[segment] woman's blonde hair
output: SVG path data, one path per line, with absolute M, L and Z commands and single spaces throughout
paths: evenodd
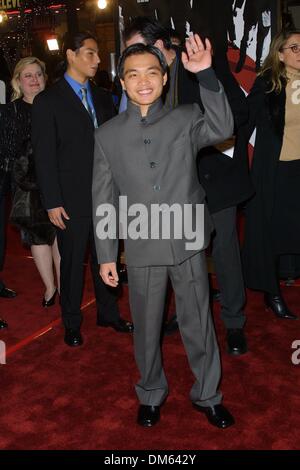
M 281 92 L 283 84 L 287 82 L 286 68 L 284 63 L 280 60 L 279 55 L 288 40 L 292 35 L 296 34 L 300 34 L 300 30 L 282 30 L 273 37 L 270 48 L 269 53 L 264 62 L 258 76 L 262 76 L 266 74 L 270 76 L 271 86 L 270 92 L 275 91 L 277 94 Z
M 36 64 L 40 67 L 46 81 L 47 77 L 46 72 L 46 67 L 44 62 L 35 57 L 26 57 L 19 60 L 19 61 L 16 65 L 14 70 L 13 75 L 11 82 L 11 83 L 13 90 L 12 97 L 12 101 L 13 101 L 22 97 L 23 93 L 20 87 L 19 78 L 20 80 L 20 75 L 25 68 L 29 65 Z

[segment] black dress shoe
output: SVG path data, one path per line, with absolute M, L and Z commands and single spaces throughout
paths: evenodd
M 174 314 L 171 318 L 164 326 L 163 331 L 165 335 L 170 335 L 176 332 L 179 328 L 176 314 Z
M 69 346 L 74 347 L 79 346 L 83 344 L 83 340 L 79 329 L 74 330 L 72 329 L 66 329 L 65 332 L 64 342 Z
M 129 333 L 133 332 L 134 328 L 134 326 L 132 322 L 127 321 L 120 317 L 117 321 L 113 322 L 106 322 L 102 320 L 98 320 L 97 323 L 98 326 L 106 327 L 110 327 L 119 332 Z
M 0 292 L 0 297 L 5 298 L 13 298 L 17 296 L 17 293 L 11 289 L 4 287 Z
M 288 308 L 282 296 L 280 295 L 274 295 L 267 293 L 265 293 L 264 298 L 265 304 L 268 310 L 270 308 L 277 317 L 283 319 L 290 319 L 294 320 L 298 319 L 297 315 L 293 314 Z
M 0 319 L 0 329 L 3 329 L 8 327 L 8 325 L 6 321 L 2 319 Z
M 193 402 L 193 405 L 197 411 L 205 414 L 210 424 L 216 427 L 224 429 L 234 424 L 234 418 L 226 408 L 221 404 L 210 407 L 202 407 Z
M 237 328 L 235 329 L 227 329 L 227 352 L 231 355 L 236 355 L 236 356 L 244 354 L 248 351 L 247 342 L 244 332 L 242 328 Z
M 159 421 L 160 417 L 160 406 L 159 406 L 140 405 L 138 410 L 137 423 L 141 426 L 145 427 L 149 427 L 153 426 Z
M 212 300 L 216 302 L 220 302 L 221 294 L 219 289 L 215 289 L 213 287 L 210 291 L 211 296 Z
M 44 297 L 42 301 L 42 306 L 45 307 L 49 307 L 54 305 L 55 304 L 56 296 L 58 292 L 56 288 L 54 292 L 54 293 L 50 299 L 48 300 L 47 301 Z

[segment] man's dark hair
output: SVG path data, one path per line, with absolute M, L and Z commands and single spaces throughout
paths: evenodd
M 80 31 L 82 32 L 71 33 L 67 32 L 64 36 L 62 51 L 65 58 L 66 57 L 66 53 L 68 49 L 71 49 L 72 51 L 76 51 L 80 49 L 83 45 L 85 40 L 89 39 L 93 39 L 96 43 L 97 42 L 97 38 L 91 33 L 88 31 Z
M 163 75 L 167 72 L 168 66 L 165 58 L 163 53 L 156 47 L 152 45 L 145 45 L 140 43 L 127 47 L 123 52 L 119 60 L 118 67 L 118 72 L 119 78 L 124 79 L 124 68 L 125 60 L 129 57 L 133 55 L 138 55 L 148 53 L 154 55 L 158 59 Z
M 68 63 L 66 53 L 69 48 L 73 51 L 78 51 L 83 45 L 85 40 L 92 39 L 97 43 L 97 38 L 93 34 L 88 31 L 80 31 L 82 32 L 70 33 L 68 32 L 64 34 L 62 49 L 63 58 L 56 66 L 54 73 L 54 82 L 55 82 L 62 78 L 68 67 Z
M 162 40 L 165 48 L 169 50 L 172 46 L 169 32 L 167 28 L 166 28 L 157 21 L 147 17 L 135 17 L 128 25 L 123 32 L 123 39 L 125 43 L 133 37 L 134 35 L 139 34 L 144 38 L 146 44 L 153 45 L 158 40 Z

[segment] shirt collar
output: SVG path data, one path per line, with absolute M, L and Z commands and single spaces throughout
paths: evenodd
M 80 96 L 80 91 L 82 87 L 86 88 L 89 93 L 90 89 L 90 84 L 88 79 L 84 84 L 78 82 L 71 77 L 66 73 L 64 75 L 65 80 L 69 83 L 69 84 L 75 92 L 76 94 Z

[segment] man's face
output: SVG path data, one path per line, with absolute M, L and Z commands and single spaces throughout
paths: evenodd
M 165 84 L 167 80 L 167 74 L 163 74 L 158 58 L 152 54 L 149 53 L 130 55 L 125 61 L 124 68 L 124 77 L 121 81 L 123 88 L 127 93 L 130 99 L 133 103 L 142 107 L 147 110 L 149 106 L 157 100 L 161 95 Z
M 74 75 L 81 79 L 78 81 L 84 81 L 90 78 L 94 77 L 97 71 L 100 60 L 98 53 L 98 48 L 97 44 L 94 39 L 90 38 L 85 40 L 79 50 L 73 51 L 69 49 L 67 52 L 69 67 Z

